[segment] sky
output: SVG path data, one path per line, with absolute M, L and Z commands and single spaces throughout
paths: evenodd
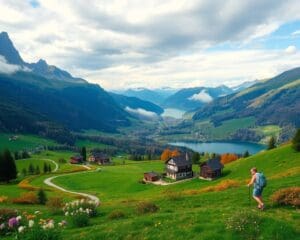
M 46 60 L 48 64 L 55 65 L 70 72 L 74 76 L 83 78 L 91 82 L 99 84 L 106 89 L 113 90 L 132 88 L 159 88 L 163 87 L 182 88 L 201 86 L 217 86 L 222 84 L 234 86 L 246 81 L 270 78 L 283 71 L 300 66 L 300 4 L 299 0 L 194 0 L 146 0 L 43 0 L 0 0 L 0 29 L 7 32 L 24 60 L 28 62 L 37 62 L 40 58 Z

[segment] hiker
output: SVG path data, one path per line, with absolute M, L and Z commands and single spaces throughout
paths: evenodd
M 263 173 L 259 173 L 255 167 L 254 167 L 250 170 L 252 177 L 249 183 L 248 182 L 248 186 L 249 188 L 252 184 L 254 185 L 253 192 L 253 197 L 256 201 L 258 204 L 258 208 L 262 210 L 263 210 L 265 206 L 263 202 L 262 195 L 263 190 L 266 185 L 266 179 Z

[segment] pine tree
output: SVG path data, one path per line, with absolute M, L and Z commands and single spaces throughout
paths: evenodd
M 83 157 L 83 162 L 86 162 L 87 158 L 86 149 L 86 147 L 82 147 L 81 151 L 82 159 Z
M 246 158 L 250 156 L 249 151 L 247 149 L 243 155 L 243 158 Z
M 270 150 L 276 148 L 276 141 L 274 136 L 272 136 L 269 141 L 268 146 L 268 150 Z
M 20 152 L 16 151 L 14 153 L 14 159 L 17 160 L 19 159 L 19 153 Z
M 28 152 L 24 150 L 22 153 L 22 159 L 30 158 L 30 156 Z
M 38 193 L 37 194 L 38 202 L 43 205 L 45 205 L 47 201 L 47 199 L 45 191 L 43 189 L 39 189 Z
M 193 153 L 192 160 L 193 164 L 198 164 L 200 160 L 200 154 L 198 152 L 194 152 L 196 153 Z
M 23 168 L 22 171 L 22 175 L 24 178 L 27 174 L 27 172 L 26 168 Z
M 296 151 L 300 151 L 300 128 L 299 128 L 296 133 L 292 140 L 292 146 Z
M 15 161 L 12 156 L 9 150 L 7 149 L 6 148 L 2 154 L 0 154 L 0 181 L 4 181 L 8 183 L 10 180 L 15 179 L 16 179 L 17 175 L 17 170 L 16 166 Z
M 38 175 L 40 174 L 40 169 L 38 165 L 37 165 L 35 169 L 35 174 Z
M 47 163 L 44 162 L 43 167 L 43 173 L 47 173 L 48 171 L 48 167 Z
M 31 162 L 28 168 L 28 173 L 29 175 L 33 175 L 35 171 L 34 167 Z
M 48 164 L 48 172 L 51 173 L 52 171 L 51 166 L 52 165 Z

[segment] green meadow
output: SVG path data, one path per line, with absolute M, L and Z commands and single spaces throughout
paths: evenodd
M 12 133 L 10 134 L 0 134 L 0 151 L 6 148 L 10 149 L 12 151 L 18 151 L 26 149 L 32 149 L 41 146 L 49 146 L 58 145 L 55 141 L 48 139 L 43 138 L 35 135 L 27 135 L 17 134 L 17 139 L 15 140 L 10 141 L 9 139 L 10 137 L 16 135 Z
M 91 219 L 89 226 L 82 228 L 76 228 L 68 227 L 62 231 L 63 239 L 79 238 L 84 239 L 169 239 L 210 239 L 299 239 L 300 229 L 300 218 L 299 211 L 292 207 L 280 207 L 272 204 L 269 197 L 278 189 L 294 186 L 299 186 L 300 172 L 299 164 L 300 154 L 295 152 L 289 144 L 276 149 L 260 153 L 245 159 L 241 159 L 226 165 L 221 178 L 214 181 L 205 181 L 197 178 L 187 181 L 165 186 L 158 186 L 151 184 L 142 184 L 143 173 L 147 171 L 164 172 L 164 163 L 160 160 L 135 162 L 127 160 L 125 163 L 112 166 L 102 166 L 96 171 L 87 171 L 69 175 L 60 176 L 54 179 L 54 183 L 69 190 L 93 194 L 100 198 L 101 203 L 98 216 Z M 264 172 L 268 180 L 268 185 L 264 192 L 264 197 L 267 208 L 263 212 L 256 209 L 256 205 L 253 200 L 249 198 L 249 192 L 246 183 L 249 179 L 249 169 L 254 166 Z M 237 232 L 227 228 L 230 217 L 244 213 L 254 216 L 260 224 L 257 232 Z M 67 201 L 75 197 L 50 188 L 43 183 L 44 179 L 52 175 L 58 175 L 75 167 L 67 163 L 60 164 L 60 169 L 58 173 L 37 176 L 30 182 L 32 185 L 45 188 L 48 196 L 60 195 Z M 36 205 L 19 205 L 8 203 L 0 203 L 0 208 L 9 207 L 28 211 L 41 210 L 46 217 L 51 217 L 58 221 L 65 218 L 61 215 L 51 215 L 44 206 Z M 34 157 L 29 161 L 35 161 L 46 157 L 55 161 L 62 157 L 67 158 L 72 153 L 66 152 L 52 152 L 48 151 Z M 26 190 L 19 189 L 16 184 L 0 185 L 1 195 L 14 197 Z M 144 214 L 137 211 L 137 206 L 145 202 L 150 202 L 158 206 L 158 211 Z M 230 180 L 236 184 L 217 191 L 216 187 Z M 115 212 L 121 212 L 123 216 L 112 219 L 111 214 Z M 193 171 L 198 172 L 200 167 L 193 165 Z M 211 190 L 204 190 L 211 186 Z

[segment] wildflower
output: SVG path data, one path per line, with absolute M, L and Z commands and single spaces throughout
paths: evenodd
M 25 227 L 24 226 L 20 226 L 18 229 L 19 234 L 20 233 L 24 232 Z
M 8 222 L 8 225 L 11 229 L 12 228 L 18 225 L 19 222 L 16 217 L 12 217 L 14 218 L 10 218 Z
M 17 221 L 19 222 L 22 218 L 20 215 L 16 217 Z
M 69 214 L 69 212 L 65 212 L 65 216 L 68 216 Z
M 0 226 L 0 230 L 3 230 L 5 227 L 5 223 L 2 223 Z
M 29 220 L 28 224 L 29 228 L 32 228 L 34 224 L 34 221 L 33 220 Z

